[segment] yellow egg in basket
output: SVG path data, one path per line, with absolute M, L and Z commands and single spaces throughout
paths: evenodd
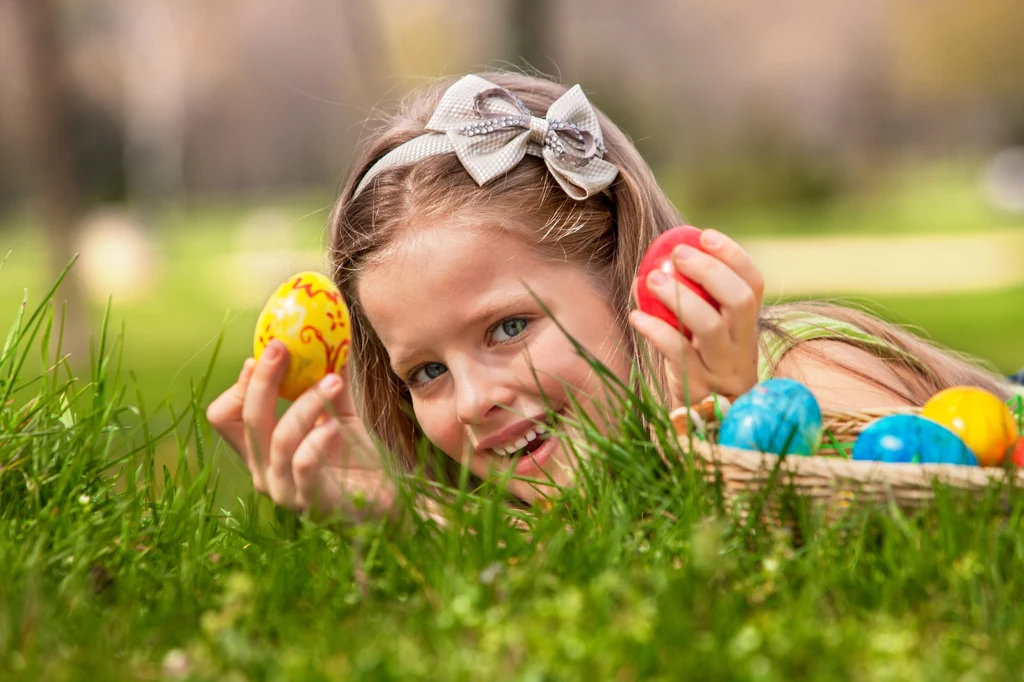
M 254 356 L 258 360 L 269 342 L 274 339 L 282 341 L 288 349 L 290 358 L 287 373 L 281 384 L 279 394 L 282 398 L 293 400 L 329 373 L 341 373 L 350 353 L 351 335 L 349 311 L 341 293 L 330 279 L 317 272 L 303 272 L 293 276 L 279 286 L 266 303 L 259 316 L 254 337 Z
M 959 386 L 946 389 L 936 394 L 923 406 L 922 415 L 944 425 L 956 433 L 973 452 L 982 466 L 995 466 L 1000 465 L 1018 437 L 1017 425 L 1007 405 L 997 397 L 979 387 Z

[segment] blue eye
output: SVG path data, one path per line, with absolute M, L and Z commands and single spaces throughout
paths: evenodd
M 442 375 L 447 372 L 447 368 L 441 363 L 431 362 L 421 367 L 412 374 L 411 378 L 414 385 L 424 384 Z
M 506 343 L 523 333 L 528 325 L 528 321 L 524 318 L 510 318 L 500 322 L 494 330 L 495 343 Z M 503 333 L 507 338 L 500 338 Z

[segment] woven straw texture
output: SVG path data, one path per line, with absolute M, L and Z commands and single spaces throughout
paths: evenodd
M 689 437 L 686 432 L 685 413 L 678 411 L 672 415 L 681 446 L 707 464 L 709 478 L 720 476 L 726 501 L 732 503 L 753 499 L 760 495 L 777 472 L 776 486 L 793 489 L 795 493 L 825 509 L 830 517 L 854 505 L 895 505 L 906 510 L 913 510 L 927 504 L 936 497 L 936 482 L 958 490 L 980 494 L 993 485 L 1024 486 L 1024 469 L 1016 471 L 999 468 L 937 464 L 892 464 L 818 455 L 781 457 L 770 453 L 763 453 L 716 445 Z M 906 411 L 886 409 L 844 413 L 829 413 L 826 417 L 826 428 L 840 428 L 836 439 L 851 444 L 867 424 L 879 417 Z

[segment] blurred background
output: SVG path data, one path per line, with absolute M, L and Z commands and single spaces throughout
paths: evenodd
M 12 321 L 26 288 L 31 306 L 75 252 L 81 255 L 58 299 L 69 303 L 65 345 L 82 364 L 109 298 L 114 332 L 125 334 L 124 364 L 135 372 L 149 405 L 169 395 L 187 401 L 189 381 L 203 373 L 219 333 L 226 340 L 208 398 L 228 386 L 251 351 L 252 328 L 263 301 L 288 273 L 324 266 L 322 247 L 328 210 L 345 177 L 366 117 L 428 79 L 494 67 L 532 68 L 584 89 L 635 141 L 688 221 L 732 234 L 752 251 L 766 272 L 771 297 L 836 296 L 859 302 L 1010 373 L 1024 365 L 1024 8 L 1020 0 L 804 0 L 629 3 L 606 0 L 309 0 L 0 0 L 0 259 L 0 310 Z

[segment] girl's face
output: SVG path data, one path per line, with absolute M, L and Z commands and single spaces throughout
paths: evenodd
M 553 409 L 565 415 L 571 408 L 570 394 L 603 429 L 606 398 L 601 380 L 574 350 L 568 339 L 530 293 L 531 289 L 570 334 L 624 382 L 631 366 L 624 327 L 618 322 L 610 300 L 583 270 L 571 264 L 544 259 L 536 250 L 505 231 L 472 224 L 441 222 L 411 227 L 380 263 L 368 267 L 358 283 L 358 295 L 370 322 L 389 353 L 392 370 L 409 386 L 415 415 L 427 437 L 450 457 L 469 466 L 474 474 L 486 478 L 513 468 L 518 476 L 564 485 L 572 483 L 572 461 L 556 439 L 545 433 L 545 396 Z M 510 479 L 509 491 L 528 502 L 535 502 L 545 484 Z

